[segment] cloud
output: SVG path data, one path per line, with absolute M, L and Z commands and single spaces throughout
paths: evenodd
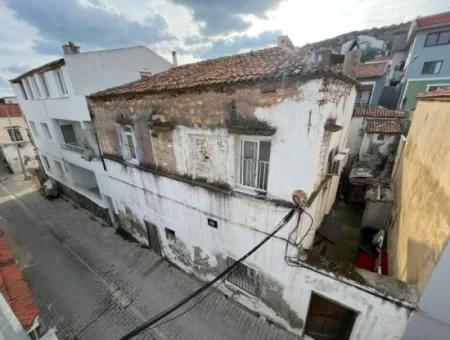
M 102 1 L 78 0 L 67 0 L 63 1 L 43 0 L 38 1 L 30 0 L 6 0 L 7 6 L 15 12 L 17 18 L 36 28 L 40 31 L 41 37 L 35 41 L 34 50 L 39 53 L 52 54 L 57 52 L 54 46 L 58 49 L 61 44 L 70 40 L 83 46 L 108 48 L 153 43 L 172 38 L 167 30 L 167 24 L 162 16 L 154 14 L 145 18 L 145 23 L 139 23 L 129 19 L 119 12 L 113 9 Z
M 0 97 L 8 95 L 12 95 L 12 90 L 8 81 L 2 78 L 4 77 L 0 76 Z
M 20 65 L 15 63 L 15 64 L 10 65 L 2 69 L 2 71 L 5 71 L 14 74 L 20 74 L 31 68 L 27 65 Z
M 218 39 L 213 41 L 210 47 L 205 49 L 203 48 L 199 54 L 200 58 L 212 58 L 236 53 L 245 50 L 264 48 L 265 47 L 276 44 L 278 36 L 282 35 L 281 31 L 275 30 L 277 31 L 267 31 L 263 32 L 256 36 L 240 35 L 234 37 L 230 39 Z
M 271 10 L 275 10 L 283 0 L 250 0 L 238 1 L 234 0 L 222 1 L 186 0 L 172 0 L 174 3 L 183 5 L 189 8 L 193 11 L 193 18 L 203 23 L 201 33 L 208 36 L 213 36 L 221 34 L 226 34 L 232 32 L 241 32 L 247 29 L 251 26 L 251 22 L 242 17 L 252 15 L 259 18 L 266 18 L 266 13 Z

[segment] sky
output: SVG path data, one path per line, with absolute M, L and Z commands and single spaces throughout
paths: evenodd
M 242 52 L 274 45 L 279 35 L 288 35 L 296 46 L 329 38 L 346 32 L 399 23 L 423 16 L 450 10 L 450 2 L 446 0 L 319 0 L 312 1 L 290 0 L 90 0 L 0 0 L 0 97 L 12 94 L 8 80 L 32 68 L 61 57 L 61 45 L 72 40 L 84 51 L 140 45 L 144 45 L 171 61 L 171 50 L 176 50 L 180 64 Z

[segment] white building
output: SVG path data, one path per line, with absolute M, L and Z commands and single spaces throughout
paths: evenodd
M 120 85 L 168 69 L 173 65 L 144 46 L 80 53 L 79 48 L 72 43 L 63 46 L 64 54 L 62 58 L 28 71 L 10 82 L 29 126 L 43 166 L 47 174 L 64 185 L 63 188 L 80 198 L 86 197 L 100 207 L 104 208 L 106 204 L 101 194 L 102 190 L 99 186 L 100 178 L 105 175 L 105 169 L 99 157 L 97 142 L 85 95 L 114 86 Z
M 318 226 L 333 204 L 347 151 L 345 147 L 356 95 L 355 82 L 345 76 L 323 71 L 320 67 L 303 59 L 280 40 L 278 47 L 181 66 L 142 80 L 91 95 L 90 103 L 100 146 L 108 175 L 100 185 L 110 200 L 109 210 L 116 224 L 182 269 L 206 280 L 211 279 L 262 240 L 292 208 L 291 194 L 300 188 L 308 195 L 305 213 L 297 223 L 296 217 L 277 235 L 239 266 L 220 288 L 241 303 L 298 334 L 316 337 L 321 331 L 331 339 L 398 339 L 404 331 L 414 297 L 407 288 L 388 278 L 355 269 L 336 270 L 325 260 L 318 260 L 311 251 Z

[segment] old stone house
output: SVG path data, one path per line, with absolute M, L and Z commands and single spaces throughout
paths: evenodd
M 315 232 L 334 202 L 340 174 L 346 158 L 346 143 L 356 92 L 354 80 L 332 72 L 301 58 L 282 38 L 279 46 L 237 55 L 180 66 L 140 80 L 91 95 L 89 103 L 107 176 L 99 184 L 102 194 L 110 203 L 109 210 L 114 223 L 182 269 L 205 280 L 211 278 L 245 253 L 270 232 L 292 207 L 291 195 L 298 188 L 308 194 L 306 214 L 298 221 L 292 221 L 235 271 L 220 288 L 242 304 L 294 332 L 314 336 L 327 321 L 318 310 L 325 308 L 334 320 L 330 334 L 341 339 L 396 339 L 403 332 L 411 305 L 407 298 L 394 297 L 390 291 L 379 294 L 371 273 L 363 278 L 352 269 L 346 279 L 337 273 L 300 261 L 299 256 L 306 253 L 313 243 Z

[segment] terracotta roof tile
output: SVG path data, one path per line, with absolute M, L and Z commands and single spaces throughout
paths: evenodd
M 386 65 L 387 63 L 385 60 L 384 62 L 364 63 L 359 65 L 357 72 L 357 78 L 366 78 L 382 76 L 384 74 Z
M 112 95 L 146 93 L 157 92 L 165 90 L 174 90 L 202 86 L 270 79 L 276 79 L 285 76 L 295 75 L 308 77 L 325 71 L 316 64 L 305 59 L 297 53 L 285 48 L 274 47 L 246 53 L 179 66 L 143 79 L 93 94 L 89 97 L 99 97 Z
M 8 117 L 8 112 L 10 117 L 21 117 L 22 115 L 19 105 L 14 103 L 10 103 L 12 104 L 0 104 L 0 118 L 3 118 Z
M 448 12 L 438 13 L 438 14 L 422 17 L 416 19 L 417 27 L 422 28 L 426 27 L 431 26 L 439 25 L 447 23 L 450 25 L 450 11 Z
M 24 329 L 27 330 L 32 326 L 34 320 L 39 314 L 39 310 L 32 296 L 27 283 L 24 281 L 21 270 L 18 267 L 10 249 L 6 242 L 2 233 L 0 231 L 0 292 L 4 297 Z
M 423 98 L 427 99 L 427 98 L 431 99 L 436 98 L 445 98 L 450 99 L 450 87 L 447 87 L 443 88 L 439 88 L 435 90 L 421 93 L 417 94 L 416 98 Z
M 407 114 L 403 111 L 394 110 L 390 110 L 380 106 L 372 106 L 363 105 L 359 106 L 354 106 L 353 117 L 362 117 L 385 118 L 405 118 Z
M 400 123 L 398 119 L 371 119 L 367 121 L 366 132 L 371 133 L 400 133 L 401 131 L 401 127 Z

